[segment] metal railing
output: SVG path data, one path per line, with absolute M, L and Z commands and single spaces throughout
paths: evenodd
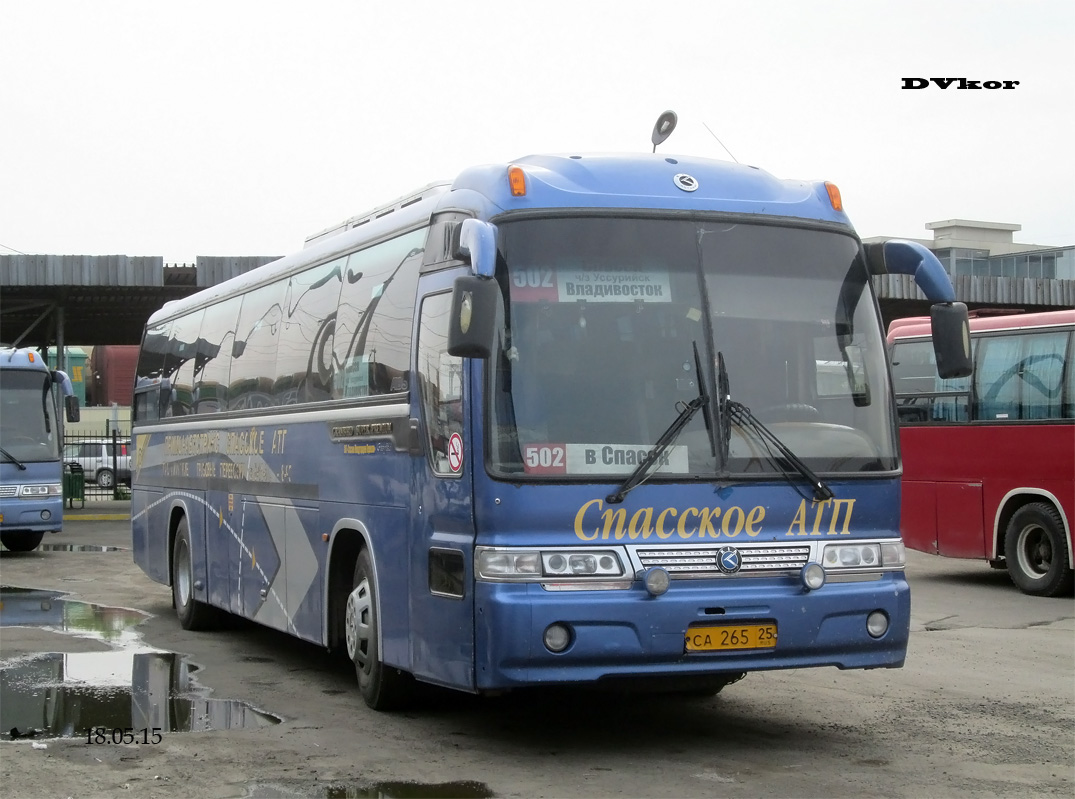
M 98 432 L 81 430 L 77 432 L 64 431 L 63 459 L 65 466 L 64 493 L 66 503 L 110 499 L 129 499 L 133 450 L 129 429 L 112 427 Z M 81 466 L 81 477 L 77 472 Z

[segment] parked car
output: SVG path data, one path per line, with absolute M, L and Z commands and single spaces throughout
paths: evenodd
M 83 469 L 85 480 L 104 488 L 113 488 L 117 481 L 129 486 L 131 482 L 131 446 L 129 441 L 122 440 L 114 445 L 111 439 L 84 439 L 69 443 L 64 446 L 64 462 L 79 464 Z

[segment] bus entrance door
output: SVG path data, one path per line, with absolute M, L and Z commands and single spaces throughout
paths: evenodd
M 473 456 L 468 445 L 471 439 L 464 421 L 470 412 L 464 389 L 467 374 L 462 359 L 447 354 L 447 328 L 451 299 L 451 292 L 429 295 L 422 301 L 417 350 L 418 393 L 421 416 L 419 427 L 424 457 L 414 458 L 412 517 L 417 534 L 410 538 L 415 549 L 411 554 L 411 670 L 420 679 L 466 689 L 474 687 L 474 601 L 471 576 L 475 530 L 473 511 Z

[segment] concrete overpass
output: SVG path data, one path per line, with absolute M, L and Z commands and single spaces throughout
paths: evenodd
M 149 316 L 166 302 L 186 296 L 274 260 L 279 256 L 211 257 L 199 256 L 193 265 L 166 265 L 160 256 L 19 255 L 0 255 L 0 342 L 7 345 L 44 347 L 73 345 L 140 344 L 142 330 Z

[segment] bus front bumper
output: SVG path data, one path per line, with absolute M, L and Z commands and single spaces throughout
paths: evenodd
M 18 498 L 4 499 L 0 504 L 0 527 L 3 531 L 40 532 L 58 531 L 62 527 L 63 501 L 61 497 L 45 499 L 34 499 L 30 500 Z
M 904 664 L 909 633 L 910 591 L 903 572 L 888 572 L 870 582 L 830 583 L 808 592 L 797 581 L 756 578 L 729 580 L 676 580 L 664 595 L 651 597 L 637 580 L 628 590 L 549 591 L 536 584 L 479 582 L 476 587 L 476 686 L 480 691 L 537 685 L 584 683 L 623 678 L 704 678 L 752 671 L 831 666 L 843 669 L 896 668 Z M 723 629 L 769 629 L 762 647 L 730 648 L 739 642 Z M 701 628 L 710 634 L 706 646 L 718 646 L 719 637 L 728 648 L 687 652 L 687 634 Z M 550 624 L 566 627 L 569 644 L 560 652 L 549 651 L 544 639 Z M 867 618 L 880 613 L 888 622 L 887 630 L 876 638 L 867 628 Z

